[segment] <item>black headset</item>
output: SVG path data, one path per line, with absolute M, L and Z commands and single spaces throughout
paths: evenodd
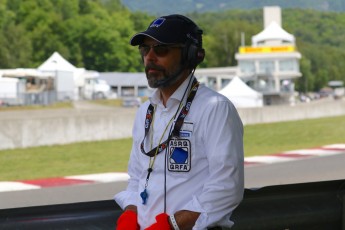
M 182 60 L 183 64 L 186 64 L 188 68 L 194 69 L 204 60 L 205 56 L 205 51 L 202 47 L 202 37 L 203 31 L 190 19 L 182 15 L 173 15 L 176 17 L 188 23 L 191 29 L 185 48 L 183 49 L 182 56 Z

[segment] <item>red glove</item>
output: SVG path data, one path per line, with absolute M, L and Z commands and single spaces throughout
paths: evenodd
M 171 227 L 168 220 L 169 216 L 165 213 L 160 213 L 162 214 L 157 215 L 155 219 L 156 219 L 156 223 L 155 223 L 149 227 L 144 230 L 171 230 Z
M 118 218 L 117 223 L 116 230 L 140 230 L 140 227 L 138 223 L 137 222 L 137 213 L 133 211 L 129 210 L 127 210 Z

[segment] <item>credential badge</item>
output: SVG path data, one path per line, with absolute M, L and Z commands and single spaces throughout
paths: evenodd
M 174 139 L 169 141 L 168 157 L 168 170 L 172 172 L 186 172 L 190 171 L 191 167 L 191 145 L 189 140 L 187 139 Z

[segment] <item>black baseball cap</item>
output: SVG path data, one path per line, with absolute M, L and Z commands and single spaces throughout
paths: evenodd
M 182 15 L 174 14 L 172 15 L 162 16 L 152 21 L 146 31 L 140 32 L 136 34 L 131 38 L 130 43 L 133 46 L 139 45 L 143 43 L 145 37 L 149 37 L 163 44 L 177 44 L 175 43 L 185 44 L 189 40 L 199 47 L 201 47 L 201 38 L 202 30 L 190 19 Z

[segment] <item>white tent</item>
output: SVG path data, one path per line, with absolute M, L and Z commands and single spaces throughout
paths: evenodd
M 73 65 L 64 58 L 57 52 L 54 52 L 49 58 L 38 67 L 38 70 L 45 72 L 47 72 L 55 76 L 56 75 L 60 72 L 64 72 L 65 73 L 69 72 L 72 77 L 73 75 L 74 83 L 77 86 L 83 86 L 85 78 L 88 77 L 98 77 L 98 72 L 94 71 L 89 71 L 84 68 L 78 68 Z
M 251 88 L 243 82 L 240 78 L 236 76 L 232 80 L 232 81 L 221 90 L 220 89 L 219 93 L 227 97 L 237 108 L 250 107 L 262 107 L 263 105 L 263 97 L 262 93 L 256 91 Z
M 61 56 L 58 52 L 54 52 L 49 58 L 38 67 L 38 70 L 45 71 L 58 71 L 56 70 L 64 71 L 68 71 L 75 72 L 77 68 Z

